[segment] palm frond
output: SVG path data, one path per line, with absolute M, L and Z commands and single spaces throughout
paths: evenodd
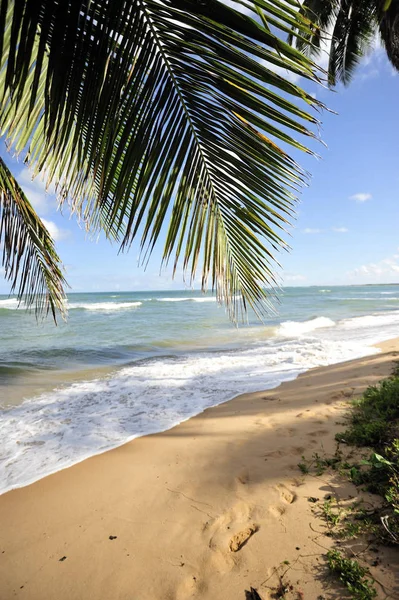
M 262 14 L 263 24 L 215 0 L 138 0 L 121 2 L 65 0 L 3 0 L 0 15 L 4 22 L 0 73 L 1 131 L 17 151 L 26 150 L 26 159 L 36 173 L 45 171 L 48 181 L 56 183 L 61 200 L 69 196 L 72 208 L 93 228 L 100 228 L 121 241 L 122 250 L 127 249 L 135 238 L 139 238 L 145 261 L 156 243 L 165 236 L 163 262 L 173 261 L 175 267 L 181 262 L 191 281 L 200 270 L 203 290 L 210 284 L 235 318 L 248 304 L 262 314 L 268 297 L 263 287 L 275 284 L 275 252 L 287 247 L 281 236 L 293 215 L 297 190 L 307 175 L 288 154 L 288 147 L 311 152 L 298 137 L 316 137 L 311 128 L 318 125 L 318 118 L 307 109 L 322 105 L 299 87 L 277 73 L 283 69 L 317 82 L 315 63 L 281 39 L 295 24 L 298 35 L 309 36 L 309 23 L 298 13 L 296 0 L 260 0 L 240 2 Z
M 291 34 L 287 40 L 309 56 L 319 56 L 321 51 L 328 52 L 328 83 L 332 86 L 336 85 L 337 81 L 347 84 L 350 80 L 358 63 L 370 47 L 375 36 L 377 17 L 376 2 L 368 0 L 305 0 L 299 10 L 302 16 L 308 18 L 311 22 L 312 35 L 298 36 L 295 41 Z
M 377 9 L 378 15 L 379 31 L 389 59 L 396 70 L 399 71 L 399 4 L 398 0 L 379 0 Z
M 288 43 L 292 44 L 299 50 L 308 56 L 319 56 L 323 43 L 329 40 L 329 31 L 335 21 L 340 5 L 340 0 L 304 0 L 298 10 L 299 14 L 309 22 L 309 31 L 301 34 L 296 27 L 292 29 L 288 36 Z
M 332 34 L 328 71 L 329 75 L 329 83 L 334 86 L 338 80 L 347 85 L 351 79 L 355 69 L 361 59 L 369 48 L 374 38 L 375 32 L 375 18 L 376 14 L 374 4 L 368 0 L 341 0 L 341 5 L 337 15 Z
M 58 310 L 65 318 L 65 298 L 64 287 L 66 283 L 62 273 L 60 261 L 55 249 L 53 241 L 44 224 L 37 215 L 23 192 L 2 159 L 0 157 L 0 246 L 2 246 L 2 265 L 5 271 L 5 277 L 11 282 L 11 294 L 16 291 L 18 300 L 23 302 L 27 308 L 35 307 L 35 311 L 37 316 L 51 312 L 55 321 Z

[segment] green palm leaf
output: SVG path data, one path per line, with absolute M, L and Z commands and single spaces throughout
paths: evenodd
M 294 24 L 299 35 L 309 35 L 309 23 L 297 12 L 295 0 L 261 0 L 240 3 L 262 15 L 262 24 L 216 0 L 136 0 L 132 2 L 29 0 L 2 1 L 0 16 L 4 23 L 0 77 L 1 131 L 18 152 L 25 151 L 27 163 L 57 185 L 61 200 L 69 197 L 72 207 L 92 229 L 99 228 L 120 241 L 122 250 L 127 249 L 135 238 L 139 238 L 144 262 L 158 241 L 165 237 L 163 262 L 173 261 L 174 269 L 181 263 L 191 282 L 199 271 L 204 291 L 210 285 L 227 305 L 234 320 L 248 304 L 262 315 L 268 300 L 264 287 L 276 284 L 275 252 L 287 247 L 281 236 L 292 216 L 298 188 L 307 176 L 288 154 L 288 147 L 310 152 L 297 136 L 315 137 L 309 127 L 318 124 L 318 118 L 307 111 L 310 106 L 322 106 L 308 94 L 275 71 L 284 69 L 311 80 L 317 80 L 314 63 L 280 38 L 277 30 L 286 34 Z
M 299 35 L 295 40 L 292 36 L 293 32 L 301 33 L 295 28 L 288 37 L 289 43 L 293 43 L 295 47 L 310 56 L 318 56 L 322 50 L 328 53 L 328 82 L 331 86 L 336 85 L 338 80 L 347 85 L 352 77 L 356 67 L 360 60 L 370 48 L 374 39 L 377 29 L 378 17 L 378 5 L 381 0 L 304 0 L 299 10 L 302 17 L 311 20 L 311 34 Z
M 64 290 L 65 281 L 61 269 L 60 260 L 56 252 L 50 235 L 43 223 L 38 217 L 26 197 L 2 159 L 0 159 L 0 246 L 2 246 L 2 265 L 5 271 L 5 276 L 11 283 L 11 294 L 16 290 L 19 302 L 23 300 L 27 309 L 34 305 L 37 316 L 50 310 L 55 320 L 57 309 L 65 317 Z

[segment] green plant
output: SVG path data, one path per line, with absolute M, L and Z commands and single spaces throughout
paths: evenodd
M 336 435 L 337 441 L 359 446 L 370 446 L 376 448 L 383 446 L 390 437 L 390 432 L 394 430 L 396 420 L 399 419 L 399 378 L 394 376 L 384 380 L 377 386 L 371 386 L 364 393 L 361 399 L 356 401 L 353 406 L 350 426 L 346 431 Z
M 339 522 L 341 518 L 342 514 L 342 510 L 336 507 L 335 511 L 333 508 L 334 504 L 337 505 L 332 498 L 325 501 L 322 506 L 321 511 L 322 509 L 322 514 L 327 523 L 329 527 L 335 527 Z
M 342 525 L 340 529 L 334 533 L 334 537 L 341 539 L 353 539 L 365 534 L 369 535 L 378 533 L 378 526 L 368 515 L 366 516 L 359 514 L 350 515 L 350 518 L 354 518 L 354 521 L 350 520 L 346 520 Z
M 43 222 L 37 215 L 24 193 L 2 159 L 0 157 L 0 242 L 4 241 L 3 262 L 5 257 L 6 275 L 11 283 L 11 293 L 17 286 L 21 255 L 26 256 L 25 274 L 19 286 L 18 294 L 21 299 L 23 294 L 27 305 L 35 304 L 37 315 L 51 311 L 55 320 L 58 309 L 64 317 L 65 309 L 65 294 L 64 287 L 66 283 L 62 271 L 61 264 L 52 239 Z
M 309 468 L 307 464 L 307 462 L 306 464 L 304 457 L 302 457 L 304 460 L 297 465 L 299 469 L 300 469 L 303 474 L 308 474 L 309 472 Z
M 340 464 L 341 459 L 341 455 L 338 449 L 332 457 L 321 457 L 317 452 L 313 453 L 312 458 L 310 459 L 306 459 L 305 456 L 302 456 L 302 461 L 297 465 L 303 474 L 309 474 L 313 468 L 316 476 L 320 476 L 324 473 L 327 468 L 337 469 Z
M 371 600 L 377 596 L 377 592 L 373 584 L 375 581 L 366 577 L 369 573 L 368 569 L 360 565 L 357 561 L 346 558 L 343 554 L 336 550 L 330 550 L 327 554 L 328 567 L 333 574 L 339 577 L 340 580 L 347 588 L 351 592 L 353 600 Z

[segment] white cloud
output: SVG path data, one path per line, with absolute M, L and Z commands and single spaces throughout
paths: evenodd
M 399 254 L 395 254 L 390 257 L 384 259 L 380 261 L 365 264 L 347 273 L 347 277 L 349 277 L 353 283 L 377 283 L 381 282 L 386 283 L 399 281 Z
M 306 276 L 300 274 L 296 274 L 288 273 L 287 274 L 283 274 L 283 282 L 295 282 L 304 281 L 306 280 Z
M 53 221 L 49 221 L 45 219 L 41 219 L 43 224 L 44 224 L 51 236 L 55 242 L 62 241 L 68 238 L 71 234 L 72 233 L 68 230 L 60 229 Z
M 307 234 L 315 234 L 322 233 L 322 230 L 317 228 L 306 228 L 302 230 L 302 233 Z
M 349 199 L 354 200 L 357 202 L 361 203 L 366 201 L 372 199 L 372 195 L 371 193 L 359 192 L 361 193 L 357 193 L 349 197 Z
M 337 233 L 347 233 L 349 231 L 348 228 L 344 227 L 333 227 L 332 230 L 333 231 Z
M 23 168 L 17 177 L 18 182 L 30 202 L 38 214 L 47 214 L 52 207 L 56 208 L 56 202 L 51 193 L 46 193 L 45 184 L 38 176 L 33 180 L 30 172 L 27 168 Z
M 382 44 L 379 34 L 376 34 L 373 44 L 369 51 L 366 55 L 362 57 L 356 77 L 361 80 L 365 80 L 371 78 L 376 77 L 383 73 L 383 71 L 391 71 L 391 64 L 387 57 L 385 49 Z

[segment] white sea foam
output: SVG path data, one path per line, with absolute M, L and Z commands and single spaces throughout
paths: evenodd
M 10 299 L 4 299 L 0 300 L 0 309 L 3 308 L 7 309 L 12 310 L 18 309 L 19 305 L 19 301 L 17 299 L 13 298 L 8 298 Z M 22 304 L 23 306 L 23 301 Z
M 137 363 L 107 378 L 80 382 L 27 401 L 22 405 L 4 410 L 0 424 L 0 438 L 2 442 L 3 459 L 0 464 L 0 492 L 27 484 L 56 471 L 139 436 L 167 429 L 209 407 L 230 399 L 240 393 L 275 387 L 283 381 L 295 378 L 300 373 L 310 368 L 370 354 L 376 351 L 353 342 L 325 341 L 312 338 L 305 342 L 301 339 L 273 342 L 259 347 L 238 351 L 192 354 L 181 358 L 165 357 Z
M 29 400 L 20 405 L 3 410 L 0 421 L 1 458 L 0 463 L 0 492 L 30 483 L 44 476 L 142 435 L 167 429 L 212 405 L 218 404 L 244 392 L 272 388 L 310 368 L 339 362 L 375 353 L 377 350 L 369 345 L 399 335 L 399 310 L 335 321 L 324 316 L 304 321 L 285 321 L 275 331 L 276 335 L 264 341 L 264 329 L 260 328 L 255 347 L 214 352 L 189 353 L 177 356 L 159 356 L 150 360 L 137 362 L 105 378 L 82 381 Z M 100 302 L 97 306 L 107 306 L 118 303 Z
M 335 322 L 330 319 L 326 317 L 319 317 L 303 322 L 289 321 L 283 322 L 277 330 L 277 335 L 284 337 L 294 337 L 303 335 L 319 329 L 333 327 L 335 326 Z
M 215 302 L 217 298 L 213 297 L 202 297 L 198 298 L 182 297 L 176 298 L 169 297 L 165 298 L 157 298 L 157 301 L 162 302 L 184 302 L 188 301 L 193 302 Z
M 369 315 L 345 319 L 340 322 L 340 327 L 344 329 L 355 329 L 364 331 L 368 331 L 372 328 L 378 328 L 379 332 L 383 328 L 388 327 L 387 334 L 393 325 L 399 326 L 399 311 L 396 312 L 392 312 L 380 314 Z M 398 333 L 392 330 L 389 337 L 395 337 Z
M 323 289 L 319 290 L 319 293 L 331 293 L 331 290 L 329 289 Z
M 354 301 L 352 302 L 365 301 L 372 301 L 377 302 L 381 300 L 380 298 L 376 298 L 375 296 L 364 296 L 360 297 L 335 297 L 335 300 Z M 395 300 L 399 299 L 398 297 L 394 297 L 390 298 L 386 298 L 385 301 Z
M 132 308 L 136 308 L 142 305 L 142 302 L 103 302 L 99 303 L 72 303 L 68 304 L 68 309 L 83 309 L 93 311 L 98 311 L 107 312 L 112 311 L 127 310 Z

